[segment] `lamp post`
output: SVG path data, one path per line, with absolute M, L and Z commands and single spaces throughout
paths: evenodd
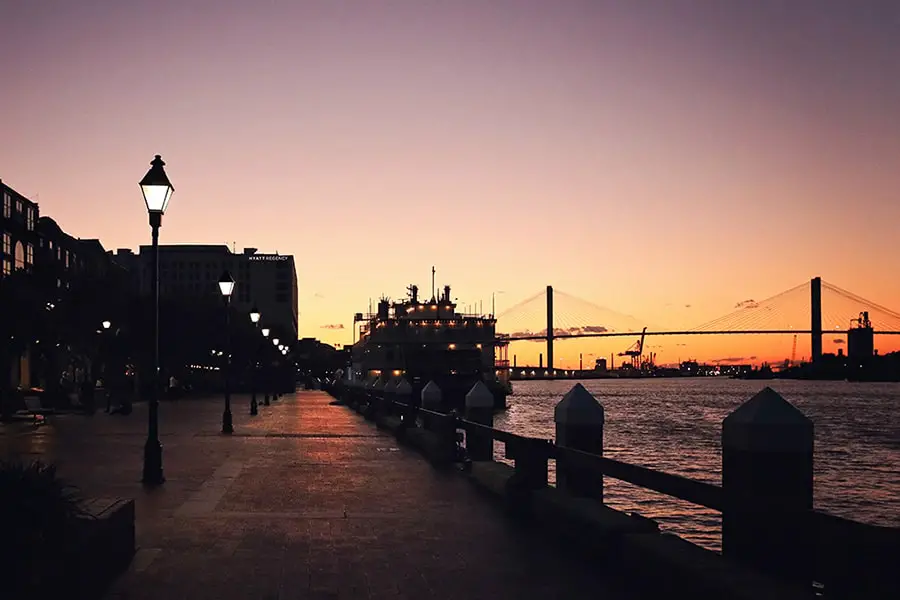
M 264 403 L 265 407 L 270 405 L 269 392 L 268 387 L 264 385 Z M 262 328 L 261 331 L 263 338 L 267 340 L 270 333 L 270 328 Z M 264 375 L 267 375 L 268 371 L 267 366 L 263 370 Z M 264 357 L 265 355 L 264 351 L 261 356 Z M 263 344 L 263 348 L 265 348 L 265 341 Z M 264 364 L 266 360 L 263 358 Z
M 251 383 L 251 392 L 250 415 L 253 416 L 258 416 L 258 406 L 256 394 L 257 364 L 258 356 L 258 352 L 254 351 L 252 360 Z M 251 322 L 253 323 L 254 327 L 259 328 L 259 323 L 261 315 L 255 304 L 249 314 Z M 259 345 L 257 341 L 255 348 L 258 348 Z
M 277 391 L 277 383 L 278 372 L 277 365 L 273 360 L 273 366 L 271 380 L 270 386 L 271 384 L 273 387 L 272 394 L 272 399 L 274 400 L 278 399 L 279 395 Z M 272 338 L 273 346 L 277 348 L 279 345 L 279 338 Z
M 233 433 L 233 422 L 230 401 L 230 389 L 231 345 L 229 329 L 230 325 L 230 299 L 235 286 L 235 281 L 227 270 L 225 270 L 219 280 L 218 283 L 225 307 L 225 359 L 224 390 L 225 406 L 222 418 L 222 434 L 229 434 Z
M 148 416 L 148 434 L 144 449 L 144 457 L 142 482 L 148 485 L 160 485 L 165 481 L 162 465 L 162 449 L 159 439 L 158 423 L 159 391 L 159 255 L 158 240 L 162 217 L 173 193 L 174 189 L 165 172 L 163 162 L 160 155 L 155 155 L 151 167 L 139 183 L 149 216 L 152 235 L 151 296 L 153 300 L 153 362 L 150 380 L 151 388 Z

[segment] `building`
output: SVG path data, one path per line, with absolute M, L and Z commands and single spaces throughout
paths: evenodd
M 287 340 L 296 340 L 298 336 L 298 292 L 297 275 L 293 255 L 259 254 L 255 248 L 247 248 L 241 253 L 234 253 L 225 245 L 159 245 L 159 296 L 191 298 L 214 297 L 220 294 L 217 283 L 223 271 L 229 270 L 236 283 L 231 302 L 236 309 L 247 313 L 255 305 L 262 315 L 262 323 L 272 330 L 272 336 Z M 137 276 L 133 283 L 141 295 L 151 293 L 152 246 L 141 246 L 138 255 L 127 249 L 118 249 L 112 259 Z
M 31 272 L 34 264 L 34 255 L 38 242 L 38 235 L 35 228 L 39 217 L 39 208 L 37 204 L 29 200 L 5 184 L 0 179 L 0 195 L 2 195 L 2 213 L 0 213 L 0 235 L 2 235 L 2 246 L 0 246 L 0 276 L 6 276 L 19 269 Z
M 5 279 L 18 270 L 33 274 L 35 252 L 39 240 L 36 228 L 39 212 L 39 206 L 0 181 L 0 199 L 3 209 L 0 213 L 0 279 Z M 20 347 L 9 355 L 3 352 L 2 370 L 10 369 L 0 380 L 0 386 L 6 385 L 27 387 L 31 385 L 32 342 L 30 339 L 24 347 Z M 17 336 L 23 338 L 21 322 L 15 322 L 22 317 L 18 314 L 20 308 L 12 297 L 6 297 L 4 290 L 0 319 L 4 338 L 0 342 L 6 346 L 4 350 L 13 346 L 10 342 Z

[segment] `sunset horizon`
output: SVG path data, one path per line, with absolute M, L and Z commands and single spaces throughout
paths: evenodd
M 498 314 L 549 286 L 665 329 L 693 327 L 731 312 L 742 300 L 766 298 L 818 276 L 884 306 L 900 308 L 900 281 L 887 275 L 900 267 L 892 242 L 900 213 L 900 175 L 889 158 L 900 156 L 900 124 L 891 114 L 900 101 L 898 45 L 885 4 L 854 11 L 839 2 L 766 3 L 756 12 L 732 4 L 676 9 L 673 3 L 479 3 L 397 2 L 381 8 L 320 2 L 258 6 L 244 2 L 132 5 L 96 0 L 83 3 L 51 2 L 53 10 L 19 2 L 2 9 L 11 31 L 0 42 L 5 61 L 0 69 L 7 90 L 0 125 L 14 143 L 0 146 L 0 177 L 76 237 L 100 239 L 108 251 L 150 243 L 138 181 L 154 154 L 162 154 L 176 191 L 161 227 L 160 244 L 218 244 L 296 256 L 299 288 L 299 335 L 338 345 L 352 342 L 352 316 L 382 294 L 400 298 L 409 283 L 426 284 L 435 265 L 439 284 L 451 283 L 462 304 L 488 306 L 494 294 Z M 790 358 L 793 339 L 683 340 L 658 352 L 662 362 L 757 357 L 756 363 Z M 557 355 L 614 355 L 632 340 L 562 341 Z M 539 344 L 521 342 L 513 347 L 529 363 L 537 361 Z M 898 349 L 892 338 L 875 338 L 881 352 Z M 796 357 L 810 356 L 809 342 L 801 335 Z M 840 347 L 826 340 L 826 353 Z

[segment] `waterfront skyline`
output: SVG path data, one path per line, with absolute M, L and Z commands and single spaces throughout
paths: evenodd
M 162 154 L 176 191 L 162 226 L 161 243 L 233 243 L 296 256 L 300 290 L 300 335 L 349 344 L 352 315 L 383 293 L 398 297 L 409 282 L 427 286 L 432 264 L 463 302 L 488 304 L 496 291 L 498 312 L 550 284 L 601 305 L 668 327 L 693 326 L 726 313 L 738 302 L 780 292 L 816 275 L 891 308 L 900 308 L 900 280 L 884 276 L 900 269 L 900 255 L 893 250 L 900 186 L 900 124 L 894 116 L 900 101 L 900 8 L 889 2 L 757 2 L 751 6 L 713 2 L 453 2 L 330 3 L 169 2 L 129 5 L 103 0 L 48 2 L 10 2 L 0 9 L 9 31 L 0 41 L 0 76 L 5 89 L 0 125 L 8 141 L 0 146 L 0 177 L 76 236 L 100 238 L 108 250 L 150 243 L 146 215 L 137 185 L 154 153 Z M 701 358 L 737 357 L 733 339 L 697 348 Z M 780 340 L 751 354 L 787 358 L 791 342 Z M 521 350 L 537 358 L 538 344 Z

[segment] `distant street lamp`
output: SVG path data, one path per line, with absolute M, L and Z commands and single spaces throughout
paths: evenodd
M 105 320 L 102 322 L 102 326 L 104 330 L 108 330 L 111 326 L 111 322 L 109 320 Z
M 229 330 L 230 324 L 230 300 L 236 283 L 230 274 L 226 269 L 218 281 L 218 285 L 225 304 L 225 339 L 226 337 L 225 356 L 224 390 L 225 406 L 222 418 L 222 433 L 227 434 L 233 433 L 233 421 L 230 403 L 230 389 L 231 343 Z
M 159 440 L 158 421 L 160 364 L 159 363 L 159 253 L 158 242 L 161 220 L 173 193 L 174 189 L 165 172 L 163 162 L 160 155 L 155 155 L 151 167 L 139 183 L 149 216 L 149 221 L 152 232 L 152 248 L 151 295 L 153 299 L 153 362 L 151 376 L 151 392 L 148 415 L 148 436 L 145 444 L 142 482 L 148 485 L 159 485 L 165 482 L 162 465 L 162 448 Z
M 251 382 L 251 393 L 250 416 L 258 416 L 258 404 L 256 394 L 257 365 L 258 357 L 258 351 L 259 344 L 258 340 L 254 340 L 255 343 L 252 361 Z M 255 304 L 249 314 L 251 322 L 253 323 L 254 327 L 259 328 L 259 323 L 261 314 Z
M 268 386 L 264 386 L 264 405 L 269 407 L 270 403 Z M 270 328 L 262 328 L 261 332 L 264 338 L 267 339 L 270 333 Z M 262 369 L 265 376 L 268 372 L 268 365 Z M 262 357 L 265 357 L 265 353 L 263 351 Z M 264 362 L 268 362 L 263 358 Z

